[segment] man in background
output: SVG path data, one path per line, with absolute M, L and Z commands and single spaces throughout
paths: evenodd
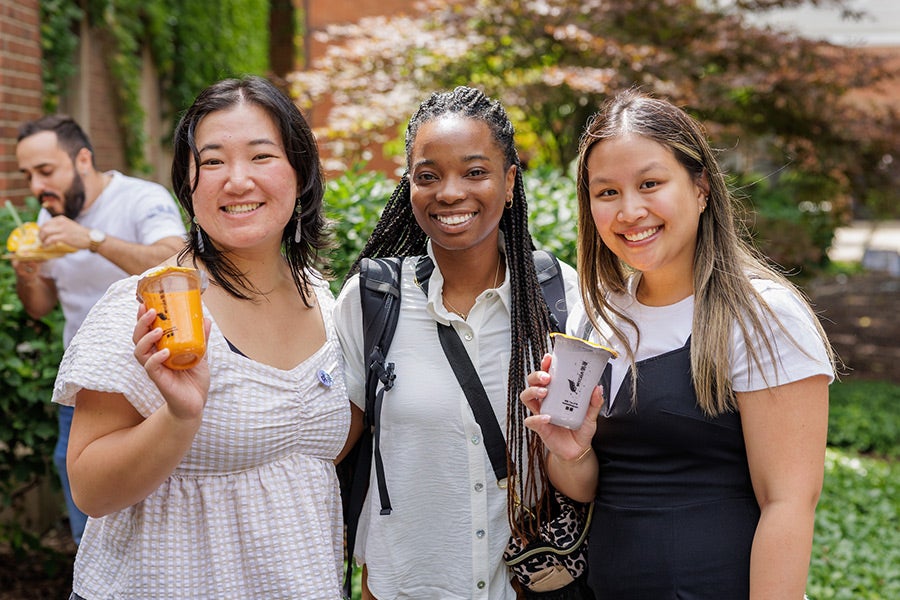
M 16 274 L 16 291 L 27 313 L 36 320 L 45 316 L 60 303 L 65 321 L 63 339 L 64 348 L 68 345 L 89 311 L 113 282 L 132 274 L 139 274 L 174 254 L 183 247 L 186 233 L 182 218 L 172 196 L 166 188 L 153 182 L 126 176 L 116 171 L 102 172 L 97 170 L 90 140 L 78 124 L 68 116 L 50 115 L 21 125 L 18 133 L 16 153 L 19 168 L 42 207 L 37 219 L 42 245 L 67 244 L 77 250 L 61 257 L 45 261 L 13 261 Z M 73 504 L 66 469 L 66 452 L 73 407 L 59 406 L 59 436 L 53 458 L 60 476 L 74 542 L 79 544 L 87 517 Z

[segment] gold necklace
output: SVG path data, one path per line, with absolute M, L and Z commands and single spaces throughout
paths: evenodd
M 464 312 L 457 309 L 450 303 L 448 299 L 444 295 L 443 301 L 447 308 L 452 312 L 460 316 L 463 320 L 467 320 L 468 313 L 464 313 Z
M 446 296 L 442 294 L 442 298 L 445 305 L 452 312 L 460 316 L 463 320 L 467 320 L 469 312 L 464 312 L 457 309 L 450 303 Z M 498 257 L 498 261 L 495 273 L 493 288 L 497 288 L 499 284 L 499 277 L 500 265 L 502 261 L 502 256 Z

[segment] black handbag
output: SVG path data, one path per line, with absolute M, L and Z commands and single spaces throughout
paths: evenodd
M 513 576 L 520 598 L 548 600 L 593 600 L 594 596 L 586 584 L 587 557 L 587 534 L 593 510 L 593 503 L 580 503 L 570 499 L 551 487 L 550 518 L 541 524 L 539 538 L 526 542 L 511 536 L 503 557 Z M 476 420 L 480 426 L 490 460 L 498 482 L 506 478 L 506 448 L 504 436 L 479 377 L 459 337 L 451 326 L 438 323 L 437 328 L 442 347 L 471 407 Z

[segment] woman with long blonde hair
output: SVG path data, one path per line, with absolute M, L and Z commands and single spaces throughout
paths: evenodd
M 521 399 L 534 413 L 525 423 L 540 435 L 549 451 L 547 467 L 551 482 L 572 498 L 596 503 L 589 538 L 589 580 L 597 599 L 803 598 L 813 537 L 814 512 L 822 486 L 828 410 L 828 386 L 834 376 L 834 358 L 820 324 L 800 292 L 762 259 L 740 235 L 734 213 L 734 202 L 700 123 L 671 103 L 630 89 L 610 100 L 588 124 L 581 142 L 578 162 L 579 248 L 578 269 L 586 313 L 581 328 L 620 352 L 609 364 L 582 428 L 572 431 L 553 426 L 539 408 L 549 379 L 546 369 L 532 373 Z

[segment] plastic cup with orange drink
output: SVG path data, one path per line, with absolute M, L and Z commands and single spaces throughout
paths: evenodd
M 138 299 L 158 313 L 153 326 L 163 329 L 163 335 L 157 344 L 158 349 L 168 348 L 171 356 L 163 363 L 168 367 L 177 370 L 189 369 L 197 364 L 206 351 L 201 294 L 204 288 L 205 279 L 197 269 L 182 267 L 168 266 L 148 272 L 138 281 L 137 290 Z

